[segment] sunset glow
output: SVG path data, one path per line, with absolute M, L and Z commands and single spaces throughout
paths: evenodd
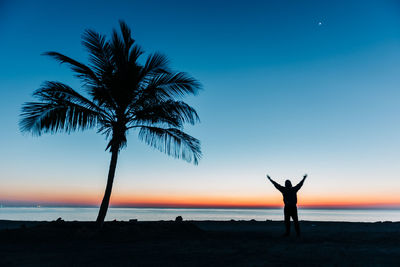
M 190 195 L 180 194 L 179 196 L 163 195 L 155 195 L 150 192 L 137 195 L 122 195 L 116 194 L 112 196 L 111 202 L 111 206 L 116 207 L 174 207 L 197 208 L 271 208 L 282 207 L 282 197 L 276 194 L 272 196 L 261 196 L 241 195 L 240 197 L 232 195 L 216 196 L 198 195 L 188 194 Z M 84 192 L 72 194 L 41 192 L 36 193 L 14 194 L 13 196 L 2 193 L 3 198 L 0 203 L 4 205 L 10 204 L 13 205 L 17 204 L 27 206 L 39 205 L 44 206 L 48 205 L 52 206 L 56 205 L 61 206 L 98 206 L 101 198 L 101 194 Z M 367 195 L 347 196 L 332 196 L 322 197 L 315 195 L 309 195 L 305 196 L 299 195 L 299 206 L 309 208 L 350 208 L 354 207 L 365 208 L 384 207 L 400 208 L 400 202 L 396 195 L 388 195 L 383 197 L 379 195 L 365 196 Z M 370 197 L 374 201 L 367 201 Z

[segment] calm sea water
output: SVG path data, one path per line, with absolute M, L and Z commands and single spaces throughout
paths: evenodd
M 180 208 L 176 209 L 170 208 L 109 208 L 106 220 L 122 220 L 137 219 L 141 221 L 173 220 L 178 216 L 182 216 L 184 220 L 249 220 L 254 219 L 258 221 L 273 220 L 283 220 L 283 209 L 188 209 Z M 68 221 L 76 220 L 85 221 L 92 221 L 96 219 L 98 208 L 48 207 L 34 207 L 30 208 L 20 207 L 2 207 L 0 210 L 0 220 L 18 220 L 39 221 L 44 220 L 49 221 L 54 220 L 60 217 Z M 400 221 L 400 210 L 377 209 L 299 209 L 299 220 L 328 221 L 370 222 L 383 221 Z

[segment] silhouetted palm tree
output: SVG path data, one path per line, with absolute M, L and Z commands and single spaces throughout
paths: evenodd
M 105 134 L 109 141 L 106 147 L 111 153 L 111 158 L 106 188 L 97 219 L 98 223 L 103 224 L 107 212 L 116 168 L 118 155 L 121 148 L 125 147 L 127 142 L 127 134 L 130 129 L 137 129 L 139 138 L 149 145 L 169 155 L 197 164 L 201 155 L 200 142 L 196 139 L 182 131 L 184 123 L 194 124 L 200 120 L 197 113 L 191 106 L 177 99 L 189 94 L 196 94 L 200 87 L 200 83 L 185 73 L 171 71 L 166 57 L 158 53 L 148 56 L 144 63 L 140 64 L 138 59 L 144 53 L 131 36 L 131 31 L 125 23 L 120 21 L 121 36 L 113 29 L 111 40 L 106 40 L 105 36 L 91 30 L 86 30 L 83 36 L 83 45 L 88 49 L 90 65 L 85 65 L 58 52 L 48 52 L 44 54 L 52 57 L 61 63 L 68 64 L 77 77 L 82 81 L 87 96 L 82 95 L 67 85 L 60 82 L 50 81 L 45 82 L 41 87 L 32 94 L 39 102 L 28 102 L 23 105 L 20 124 L 21 131 L 28 131 L 36 135 L 44 133 L 69 132 L 77 130 L 83 130 L 96 127 L 99 133 Z

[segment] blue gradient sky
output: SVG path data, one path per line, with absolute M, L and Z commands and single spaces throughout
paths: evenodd
M 300 204 L 308 205 L 369 204 L 400 204 L 400 115 L 400 3 L 396 1 L 265 1 L 110 1 L 0 1 L 0 109 L 1 117 L 0 146 L 0 203 L 24 201 L 35 203 L 63 202 L 98 204 L 103 194 L 110 155 L 105 151 L 106 139 L 92 131 L 34 137 L 19 132 L 18 123 L 21 104 L 31 100 L 31 93 L 46 80 L 59 80 L 79 89 L 79 83 L 67 68 L 40 54 L 45 51 L 56 50 L 86 63 L 86 54 L 80 43 L 83 30 L 89 27 L 108 35 L 121 18 L 131 26 L 136 41 L 148 52 L 161 51 L 170 57 L 173 69 L 188 72 L 202 82 L 204 89 L 199 96 L 185 99 L 198 110 L 202 123 L 185 129 L 202 141 L 203 158 L 198 167 L 170 158 L 137 141 L 135 131 L 128 136 L 128 148 L 121 152 L 112 198 L 114 204 L 174 204 L 275 205 L 281 203 L 281 196 L 265 179 L 266 171 L 280 183 L 289 177 L 296 183 L 305 172 L 310 175 L 299 195 Z

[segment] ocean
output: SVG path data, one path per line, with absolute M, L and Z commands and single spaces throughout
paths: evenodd
M 109 208 L 106 219 L 106 221 L 119 220 L 127 221 L 131 219 L 136 219 L 140 221 L 174 220 L 178 216 L 182 216 L 184 220 L 218 220 L 223 221 L 232 220 L 255 220 L 259 221 L 272 220 L 283 220 L 283 209 L 221 209 L 165 208 Z M 55 220 L 60 217 L 67 221 L 79 220 L 80 221 L 93 221 L 96 219 L 98 208 L 71 207 L 0 207 L 0 220 L 50 221 Z M 337 221 L 360 222 L 400 221 L 400 209 L 303 209 L 299 208 L 299 219 L 310 221 Z

